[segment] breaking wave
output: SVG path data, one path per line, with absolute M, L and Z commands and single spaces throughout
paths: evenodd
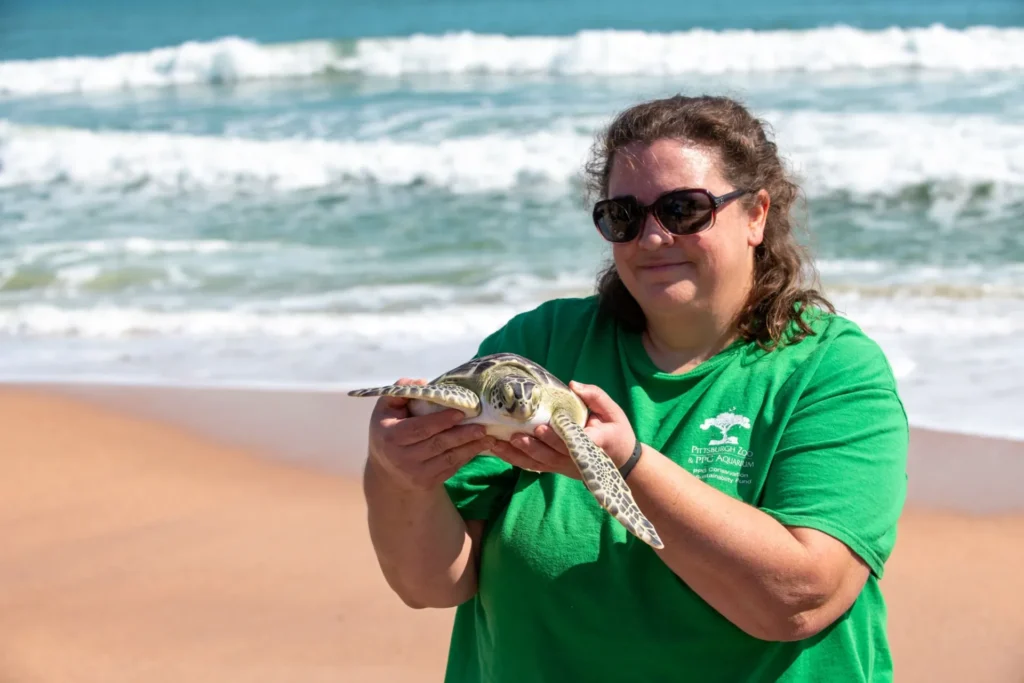
M 252 307 L 236 307 L 232 310 L 205 308 L 172 311 L 127 304 L 102 304 L 79 308 L 65 308 L 51 304 L 29 303 L 0 309 L 0 335 L 118 339 L 137 337 L 179 337 L 220 338 L 260 337 L 300 339 L 318 337 L 374 349 L 393 344 L 404 348 L 481 336 L 503 325 L 512 315 L 528 309 L 548 298 L 538 293 L 535 299 L 486 304 L 442 302 L 408 311 L 364 311 L 341 313 L 322 310 L 257 310 Z M 907 295 L 894 292 L 881 296 L 844 292 L 833 297 L 841 314 L 851 317 L 874 333 L 897 333 L 970 338 L 1024 334 L 1024 313 L 1019 298 L 954 298 Z
M 231 192 L 293 191 L 367 184 L 401 186 L 425 184 L 463 193 L 509 190 L 523 183 L 563 184 L 575 181 L 581 170 L 594 137 L 563 128 L 526 133 L 496 132 L 433 141 L 384 138 L 357 140 L 292 138 L 268 140 L 142 132 L 118 132 L 10 125 L 0 121 L 0 188 L 66 186 L 92 191 L 179 193 L 200 191 Z M 992 116 L 951 114 L 778 112 L 764 115 L 774 125 L 779 143 L 812 197 L 832 194 L 898 196 L 924 187 L 939 199 L 954 202 L 979 195 L 1016 202 L 1024 185 L 1024 124 L 1006 122 Z
M 193 42 L 141 52 L 99 57 L 83 56 L 0 62 L 0 95 L 27 96 L 68 92 L 104 91 L 192 84 L 220 84 L 251 80 L 307 78 L 336 72 L 392 77 L 410 74 L 529 73 L 564 75 L 666 75 L 696 73 L 859 70 L 904 68 L 964 72 L 1024 70 L 1024 28 L 973 27 L 954 30 L 938 24 L 926 28 L 895 28 L 871 31 L 842 26 L 804 30 L 693 30 L 669 33 L 605 30 L 580 32 L 574 35 L 530 37 L 463 33 L 338 41 L 319 40 L 267 45 L 233 36 L 207 42 Z

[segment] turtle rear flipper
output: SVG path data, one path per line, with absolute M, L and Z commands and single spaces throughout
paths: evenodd
M 612 460 L 590 438 L 565 410 L 555 410 L 551 417 L 551 425 L 566 445 L 570 455 L 579 470 L 584 484 L 601 506 L 635 536 L 656 549 L 662 549 L 664 545 L 653 524 L 647 519 L 634 500 L 628 486 Z
M 479 396 L 468 388 L 454 384 L 441 383 L 426 385 L 390 385 L 374 388 L 352 390 L 347 393 L 351 397 L 374 397 L 387 396 L 421 400 L 446 407 L 460 410 L 470 417 L 479 415 L 481 411 L 481 402 Z

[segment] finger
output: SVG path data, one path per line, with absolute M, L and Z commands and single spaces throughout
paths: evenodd
M 497 441 L 491 450 L 494 454 L 511 465 L 523 469 L 539 471 L 545 471 L 553 469 L 532 458 L 523 451 L 507 442 L 501 441 Z
M 397 444 L 407 446 L 420 443 L 437 435 L 455 426 L 465 418 L 465 414 L 456 409 L 447 409 L 442 411 L 421 416 L 408 417 L 396 422 L 391 426 L 393 430 L 393 438 Z
M 586 384 L 574 381 L 571 381 L 569 385 L 573 392 L 579 396 L 591 411 L 601 417 L 610 418 L 617 416 L 622 411 L 610 396 L 602 389 L 596 385 Z
M 560 468 L 563 460 L 566 456 L 557 451 L 539 439 L 525 434 L 517 434 L 512 436 L 509 441 L 512 446 L 524 452 L 531 458 L 547 468 Z
M 411 447 L 415 459 L 425 461 L 445 452 L 476 440 L 486 438 L 486 429 L 481 425 L 459 425 L 445 430 Z
M 386 396 L 381 399 L 382 403 L 396 412 L 403 412 L 403 410 L 408 403 L 410 399 L 402 397 Z M 422 385 L 428 382 L 424 379 L 412 379 L 403 377 L 397 380 L 394 384 L 399 385 Z
M 486 437 L 482 439 L 477 439 L 450 449 L 428 460 L 423 463 L 423 471 L 425 476 L 436 482 L 446 480 L 454 474 L 464 465 L 478 455 L 493 448 L 495 441 L 492 437 Z
M 561 454 L 568 456 L 568 450 L 565 444 L 555 431 L 548 425 L 539 425 L 534 431 L 534 435 L 551 448 Z

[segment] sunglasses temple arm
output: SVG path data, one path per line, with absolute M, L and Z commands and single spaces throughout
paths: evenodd
M 725 203 L 735 198 L 737 198 L 749 192 L 749 190 L 743 189 L 738 189 L 717 197 L 713 197 L 714 205 L 716 209 L 721 207 Z

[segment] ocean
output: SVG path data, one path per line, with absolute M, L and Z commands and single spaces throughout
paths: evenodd
M 622 109 L 642 99 L 678 93 L 737 96 L 771 124 L 783 153 L 805 189 L 808 233 L 825 289 L 839 309 L 879 342 L 894 367 L 912 424 L 1024 439 L 1024 4 L 1018 0 L 836 3 L 819 0 L 693 5 L 663 0 L 637 4 L 568 0 L 336 2 L 321 0 L 148 3 L 0 0 L 0 378 L 338 388 L 436 374 L 473 353 L 479 340 L 513 315 L 551 297 L 589 294 L 609 251 L 591 225 L 579 173 L 597 131 Z

